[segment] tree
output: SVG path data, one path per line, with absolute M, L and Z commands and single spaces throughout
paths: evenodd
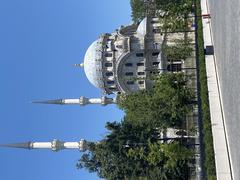
M 158 13 L 156 13 L 159 18 L 160 24 L 162 24 L 160 28 L 164 33 L 173 32 L 187 32 L 189 31 L 188 22 L 188 18 L 189 14 L 193 11 L 192 6 L 193 3 L 192 0 L 156 0 L 157 12 Z
M 193 93 L 187 86 L 187 77 L 183 73 L 169 74 L 162 74 L 155 77 L 154 81 L 154 85 L 153 89 L 146 91 L 141 91 L 127 95 L 123 95 L 120 99 L 118 104 L 121 109 L 125 111 L 126 115 L 126 120 L 131 121 L 137 124 L 152 124 L 148 126 L 165 128 L 168 127 L 173 127 L 180 128 L 184 121 L 186 115 L 191 109 L 192 105 Z
M 187 13 L 187 16 L 192 10 L 192 5 L 193 1 L 191 0 L 156 0 L 156 2 L 157 10 L 163 13 L 164 13 L 165 16 L 184 17 Z
M 192 55 L 193 49 L 191 46 L 190 41 L 190 39 L 186 39 L 182 40 L 175 40 L 175 44 L 173 45 L 164 45 L 163 48 L 163 53 L 165 57 L 173 62 L 175 61 L 184 60 Z
M 131 0 L 130 3 L 132 11 L 132 19 L 134 23 L 139 23 L 146 15 L 146 10 L 144 4 L 145 3 L 141 0 Z
M 89 172 L 96 172 L 98 176 L 109 180 L 128 179 L 150 179 L 185 179 L 180 177 L 186 177 L 186 172 L 182 170 L 182 167 L 186 166 L 188 161 L 192 157 L 191 152 L 177 142 L 170 144 L 160 144 L 153 135 L 155 130 L 147 128 L 144 125 L 140 126 L 136 126 L 126 121 L 118 123 L 117 122 L 107 123 L 106 127 L 111 132 L 101 141 L 91 145 L 90 149 L 87 153 L 83 154 L 77 165 L 80 168 L 85 168 L 89 170 Z
M 107 123 L 106 127 L 110 132 L 103 140 L 98 143 L 91 145 L 90 151 L 83 155 L 79 161 L 77 165 L 78 168 L 85 168 L 89 170 L 89 172 L 95 172 L 99 175 L 97 176 L 108 179 L 124 179 L 127 177 L 138 177 L 142 176 L 147 173 L 145 169 L 146 163 L 140 160 L 136 161 L 129 160 L 127 153 L 128 148 L 125 146 L 130 143 L 134 146 L 140 143 L 145 145 L 148 141 L 153 141 L 157 139 L 153 136 L 155 130 L 147 128 L 144 125 L 140 126 L 135 126 L 130 123 L 124 121 L 120 123 L 115 122 L 111 123 Z

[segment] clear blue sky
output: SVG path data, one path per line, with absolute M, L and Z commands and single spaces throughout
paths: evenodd
M 131 24 L 129 0 L 32 0 L 0 0 L 0 80 L 1 84 L 0 97 L 1 101 L 0 116 L 0 144 L 17 142 L 34 141 L 50 141 L 56 138 L 67 141 L 77 141 L 82 138 L 94 141 L 101 139 L 106 133 L 105 126 L 106 121 L 120 120 L 124 114 L 112 105 L 108 107 L 94 106 L 81 107 L 77 106 L 66 106 L 42 105 L 30 104 L 31 100 L 62 98 L 77 98 L 82 95 L 89 97 L 97 97 L 101 95 L 100 91 L 89 83 L 82 69 L 74 68 L 73 64 L 82 62 L 86 49 L 101 33 L 113 31 L 121 25 Z M 46 180 L 51 179 L 64 180 L 68 179 L 75 180 L 93 180 L 99 178 L 94 174 L 90 174 L 84 170 L 76 170 L 75 165 L 80 156 L 80 152 L 68 150 L 55 153 L 48 150 L 38 150 L 6 149 L 0 148 L 0 180 Z

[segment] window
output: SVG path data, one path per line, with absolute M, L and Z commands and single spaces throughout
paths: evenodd
M 180 63 L 180 65 L 182 61 L 180 60 L 182 59 L 178 59 L 172 60 L 172 59 L 168 59 L 169 64 L 170 63 L 175 62 L 176 63 Z
M 144 84 L 144 81 L 138 81 L 138 84 Z
M 181 64 L 171 64 L 167 66 L 167 70 L 169 71 L 176 72 L 181 71 Z
M 161 45 L 158 43 L 154 43 L 154 49 L 161 49 Z
M 107 84 L 111 84 L 110 85 L 114 84 L 114 81 L 107 81 Z
M 105 67 L 112 67 L 112 63 L 105 63 Z
M 159 29 L 153 29 L 153 33 L 161 33 L 161 30 Z
M 134 83 L 134 81 L 127 81 L 128 86 L 129 85 L 133 85 Z
M 116 88 L 114 87 L 109 87 L 109 90 L 114 91 L 116 91 Z
M 144 66 L 144 63 L 137 63 L 137 66 Z
M 141 75 L 145 75 L 145 72 L 139 72 L 136 74 Z
M 151 74 L 159 74 L 159 72 L 155 70 L 156 71 L 150 71 Z
M 132 63 L 126 63 L 125 66 L 130 67 L 132 66 Z
M 112 57 L 112 53 L 106 52 L 105 53 L 105 57 Z
M 116 47 L 122 49 L 124 47 L 121 45 L 116 45 Z
M 113 72 L 106 72 L 106 76 L 113 76 Z
M 154 24 L 160 22 L 156 20 L 152 20 L 151 23 Z
M 159 52 L 154 52 L 153 51 L 152 56 L 158 56 L 159 54 Z
M 128 76 L 133 76 L 133 72 L 126 72 L 125 75 Z
M 143 57 L 143 53 L 136 53 L 136 56 L 139 57 Z
M 159 64 L 159 62 L 153 62 L 153 64 L 152 62 L 153 66 L 158 66 Z

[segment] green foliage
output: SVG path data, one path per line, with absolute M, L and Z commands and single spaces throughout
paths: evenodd
M 193 152 L 186 148 L 180 143 L 176 141 L 169 144 L 160 143 L 158 139 L 159 132 L 156 131 L 156 127 L 163 130 L 169 127 L 181 128 L 185 120 L 186 114 L 191 111 L 193 102 L 194 94 L 187 85 L 188 79 L 183 73 L 178 73 L 174 74 L 164 74 L 153 77 L 154 83 L 154 87 L 147 91 L 140 91 L 127 95 L 122 95 L 119 100 L 118 104 L 120 108 L 124 110 L 126 114 L 122 122 L 117 122 L 107 123 L 106 127 L 109 132 L 99 143 L 89 143 L 89 150 L 83 154 L 77 164 L 77 168 L 86 168 L 89 172 L 93 172 L 97 173 L 99 177 L 111 180 L 127 179 L 142 180 L 146 180 L 150 179 L 157 180 L 166 180 L 170 179 L 183 180 L 188 179 L 188 164 L 190 159 L 193 158 Z M 191 11 L 192 5 L 190 0 L 156 0 L 157 6 L 161 15 L 164 11 L 164 30 L 186 28 L 186 23 L 185 16 Z M 188 46 L 189 42 L 186 40 L 183 42 L 178 41 L 175 46 L 168 46 L 164 47 L 165 54 L 169 59 L 174 60 L 184 59 L 191 55 L 192 49 Z M 146 10 L 142 0 L 131 0 L 132 16 L 134 22 L 138 24 L 146 15 Z
M 110 132 L 103 140 L 96 144 L 92 145 L 89 152 L 83 155 L 79 161 L 77 165 L 78 168 L 85 168 L 89 170 L 89 172 L 97 172 L 98 176 L 107 179 L 124 179 L 127 177 L 138 177 L 146 174 L 145 168 L 147 165 L 145 161 L 140 159 L 134 160 L 129 160 L 127 153 L 128 145 L 133 148 L 139 146 L 139 143 L 145 144 L 149 141 L 156 141 L 156 138 L 154 136 L 154 130 L 147 128 L 143 125 L 139 126 L 134 126 L 127 122 L 124 121 L 120 123 L 115 122 L 111 123 L 107 123 L 106 127 Z
M 184 60 L 192 55 L 193 49 L 190 43 L 190 40 L 188 39 L 184 40 L 180 40 L 176 41 L 174 45 L 168 46 L 170 45 L 164 45 L 163 48 L 163 52 L 165 57 L 169 60 L 173 61 Z
M 192 105 L 193 93 L 187 86 L 187 77 L 182 73 L 177 73 L 175 74 L 162 74 L 155 77 L 153 89 L 148 91 L 141 91 L 127 95 L 121 96 L 119 103 L 119 107 L 125 111 L 126 115 L 126 120 L 130 121 L 137 124 L 149 124 L 153 127 L 181 127 L 186 115 L 191 109 Z
M 146 10 L 144 6 L 144 4 L 142 0 L 130 0 L 130 3 L 132 11 L 132 19 L 134 23 L 139 23 L 146 15 Z
M 203 125 L 204 142 L 205 152 L 205 157 L 204 164 L 206 169 L 207 175 L 208 180 L 212 180 L 216 179 L 216 174 L 215 163 L 214 152 L 212 134 L 211 123 L 209 106 L 208 97 L 208 93 L 207 80 L 205 62 L 204 47 L 203 38 L 202 23 L 201 18 L 197 18 L 197 26 L 198 24 L 197 32 L 198 36 L 197 36 L 199 64 L 200 87 L 201 102 L 201 106 Z M 201 14 L 200 2 L 201 1 L 197 0 L 197 15 Z
M 156 0 L 156 4 L 157 8 L 160 12 L 164 12 L 165 17 L 166 16 L 168 16 L 177 17 L 175 18 L 183 17 L 187 14 L 188 15 L 192 10 L 192 0 Z
M 154 129 L 150 130 L 144 126 L 134 126 L 130 123 L 124 121 L 120 123 L 115 122 L 111 123 L 107 123 L 107 128 L 110 132 L 103 140 L 98 143 L 90 145 L 90 149 L 87 153 L 83 154 L 77 165 L 78 168 L 85 168 L 89 170 L 89 172 L 96 172 L 98 176 L 107 179 L 146 179 L 185 179 L 187 175 L 186 170 L 188 161 L 192 156 L 191 151 L 187 149 L 177 142 L 174 142 L 170 144 L 160 144 L 154 136 Z
M 181 17 L 181 18 L 170 16 L 163 16 L 165 17 L 160 17 L 160 23 L 163 25 L 159 28 L 161 28 L 162 32 L 170 32 L 185 31 L 189 31 L 188 24 L 186 22 L 187 20 L 186 19 Z
M 189 14 L 193 11 L 192 6 L 192 0 L 156 0 L 157 11 L 157 15 L 159 18 L 162 25 L 160 28 L 161 28 L 162 32 L 178 32 L 178 31 L 182 32 L 189 31 L 188 22 L 188 18 Z

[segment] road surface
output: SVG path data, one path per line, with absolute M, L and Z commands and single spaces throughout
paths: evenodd
M 223 106 L 228 137 L 232 162 L 234 178 L 236 180 L 240 180 L 240 0 L 209 0 L 209 4 L 211 15 L 212 28 L 215 52 L 217 64 L 217 70 L 218 70 L 221 89 Z

